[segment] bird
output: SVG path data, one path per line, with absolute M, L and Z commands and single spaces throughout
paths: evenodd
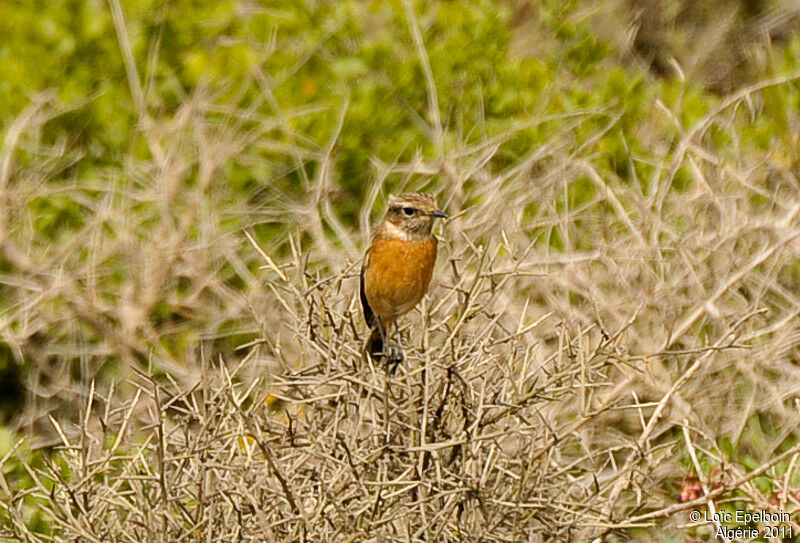
M 390 334 L 398 318 L 413 309 L 427 292 L 436 262 L 437 248 L 437 239 L 431 232 L 436 219 L 445 219 L 449 216 L 439 209 L 435 198 L 425 193 L 406 193 L 389 197 L 386 214 L 374 233 L 363 260 L 360 276 L 360 299 L 365 319 L 371 331 L 364 350 L 376 361 L 384 360 L 391 374 L 405 358 L 401 346 L 395 343 L 389 344 Z

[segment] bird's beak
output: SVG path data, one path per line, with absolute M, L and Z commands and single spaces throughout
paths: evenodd
M 428 215 L 435 218 L 441 218 L 446 219 L 450 217 L 447 214 L 440 210 L 437 210 L 433 212 Z

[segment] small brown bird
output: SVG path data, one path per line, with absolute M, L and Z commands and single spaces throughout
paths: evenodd
M 366 350 L 376 361 L 385 356 L 392 372 L 403 359 L 403 352 L 398 344 L 388 344 L 391 330 L 398 318 L 412 309 L 422 298 L 428 289 L 436 259 L 437 249 L 437 239 L 431 234 L 435 219 L 448 217 L 437 206 L 436 200 L 429 195 L 418 193 L 407 193 L 389 198 L 387 213 L 375 232 L 362 264 L 360 282 L 360 296 L 366 322 L 372 329 Z

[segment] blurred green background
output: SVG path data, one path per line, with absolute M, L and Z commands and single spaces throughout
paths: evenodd
M 614 115 L 623 115 L 602 147 L 609 165 L 629 177 L 627 155 L 634 152 L 643 115 L 658 97 L 670 106 L 679 99 L 686 119 L 701 117 L 720 95 L 764 77 L 797 70 L 798 42 L 791 32 L 796 14 L 779 10 L 779 3 L 710 0 L 684 5 L 678 2 L 418 2 L 416 8 L 436 85 L 444 132 L 441 143 L 432 141 L 422 124 L 429 121 L 426 82 L 401 2 L 252 2 L 128 1 L 119 6 L 135 71 L 127 71 L 110 4 L 103 1 L 5 2 L 0 26 L 0 117 L 6 127 L 39 93 L 50 92 L 67 111 L 45 126 L 44 142 L 62 142 L 69 150 L 81 153 L 82 160 L 63 174 L 81 180 L 92 177 L 92 169 L 118 165 L 128 156 L 149 158 L 137 127 L 142 106 L 153 119 L 171 115 L 201 88 L 217 102 L 280 117 L 285 124 L 269 135 L 283 143 L 320 150 L 334 133 L 340 108 L 348 104 L 336 147 L 336 176 L 341 216 L 352 219 L 352 196 L 358 196 L 373 172 L 370 162 L 375 157 L 387 162 L 407 160 L 417 154 L 432 156 L 438 143 L 451 150 L 508 129 L 511 123 L 588 110 L 605 114 L 579 128 L 590 134 Z M 314 172 L 297 173 L 293 158 L 264 151 L 259 164 L 229 164 L 226 181 L 238 192 L 290 189 Z M 766 146 L 788 126 L 782 110 L 798 103 L 791 92 L 772 98 L 782 106 L 747 133 L 754 145 Z M 511 162 L 553 132 L 565 120 L 556 118 L 524 133 L 501 157 Z M 71 226 L 68 210 L 42 209 L 41 232 L 52 236 L 54 226 Z

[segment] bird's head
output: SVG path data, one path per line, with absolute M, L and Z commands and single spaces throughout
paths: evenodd
M 385 234 L 395 237 L 403 237 L 407 239 L 423 239 L 430 236 L 434 222 L 438 218 L 447 218 L 446 214 L 438 208 L 437 202 L 432 196 L 421 193 L 407 193 L 390 197 L 386 214 L 382 227 Z

